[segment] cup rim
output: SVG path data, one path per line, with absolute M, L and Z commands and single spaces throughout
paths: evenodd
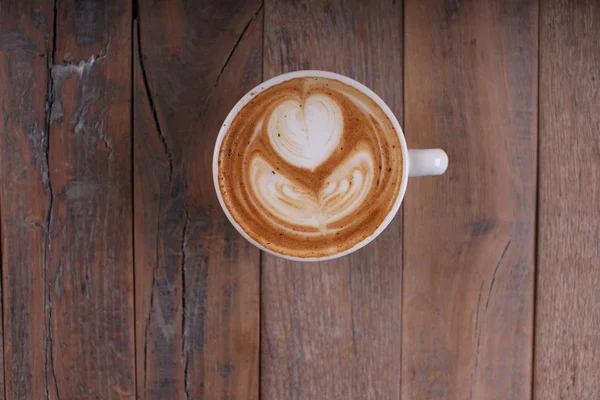
M 309 262 L 332 260 L 352 253 L 364 247 L 380 235 L 391 222 L 397 213 L 403 200 L 406 190 L 408 179 L 408 149 L 402 129 L 395 115 L 386 103 L 374 92 L 366 86 L 351 78 L 337 73 L 320 70 L 299 70 L 278 75 L 263 82 L 252 89 L 240 99 L 228 114 L 220 128 L 215 144 L 213 155 L 213 182 L 220 205 L 228 219 L 234 227 L 244 238 L 264 252 L 292 261 Z M 292 79 L 305 77 L 318 77 L 336 80 L 353 87 L 370 97 L 383 111 L 391 122 L 401 144 L 402 156 L 402 181 L 395 202 L 380 225 L 368 236 L 350 248 L 331 255 L 320 257 L 299 257 L 283 254 L 265 247 L 247 233 L 235 219 L 230 212 L 223 198 L 218 181 L 219 165 L 218 160 L 221 146 L 224 138 L 231 124 L 241 109 L 245 106 L 256 96 L 269 88 Z

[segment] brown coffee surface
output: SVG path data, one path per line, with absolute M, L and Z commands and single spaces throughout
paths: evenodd
M 391 210 L 399 193 L 402 177 L 402 152 L 399 139 L 391 121 L 375 101 L 355 88 L 333 79 L 309 77 L 293 79 L 274 86 L 256 95 L 235 117 L 224 137 L 218 157 L 218 181 L 223 200 L 234 219 L 248 235 L 268 249 L 286 255 L 304 258 L 329 256 L 347 250 L 374 233 Z

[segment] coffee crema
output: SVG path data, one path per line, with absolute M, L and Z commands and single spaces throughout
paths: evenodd
M 358 89 L 333 79 L 317 77 L 301 77 L 280 83 L 261 92 L 239 111 L 224 136 L 218 156 L 218 183 L 224 202 L 233 218 L 249 236 L 268 249 L 284 255 L 303 258 L 331 256 L 351 248 L 373 234 L 393 207 L 400 190 L 402 179 L 402 151 L 400 141 L 391 121 L 376 102 Z

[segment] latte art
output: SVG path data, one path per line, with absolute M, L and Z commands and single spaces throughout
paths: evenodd
M 294 225 L 317 228 L 322 232 L 327 231 L 330 224 L 343 219 L 359 208 L 369 193 L 374 174 L 374 168 L 371 155 L 367 151 L 358 150 L 356 154 L 352 155 L 339 166 L 335 170 L 320 189 L 315 193 L 308 188 L 294 183 L 281 174 L 273 174 L 274 168 L 258 154 L 251 162 L 250 171 L 250 187 L 266 212 L 270 214 L 274 221 L 280 219 L 279 229 L 283 231 Z
M 271 146 L 285 161 L 293 165 L 313 170 L 329 158 L 341 139 L 343 128 L 343 120 L 342 111 L 333 99 L 323 95 L 312 95 L 302 104 L 297 100 L 288 100 L 277 106 L 270 116 L 267 130 Z
M 349 249 L 373 233 L 392 208 L 398 194 L 402 173 L 402 155 L 399 138 L 388 117 L 371 98 L 354 88 L 336 80 L 323 78 L 297 78 L 282 83 L 266 90 L 258 95 L 238 113 L 224 137 L 219 156 L 219 188 L 231 215 L 246 233 L 264 246 L 279 253 L 303 258 L 328 256 Z

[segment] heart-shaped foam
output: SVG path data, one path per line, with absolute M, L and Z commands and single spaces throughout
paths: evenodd
M 322 95 L 311 95 L 303 104 L 296 100 L 288 100 L 278 105 L 271 115 L 268 124 L 268 136 L 271 144 L 280 157 L 290 164 L 313 171 L 331 156 L 338 145 L 342 136 L 344 122 L 342 111 L 333 98 Z
M 373 185 L 374 175 L 374 169 L 373 158 L 367 146 L 359 146 L 353 154 L 343 161 L 330 175 L 324 182 L 318 193 L 314 193 L 289 179 L 275 170 L 268 162 L 259 156 L 254 157 L 250 167 L 251 186 L 254 190 L 255 198 L 261 203 L 258 209 L 263 209 L 283 223 L 282 228 L 293 226 L 300 226 L 316 228 L 322 231 L 327 230 L 327 225 L 340 220 L 360 210 Z

